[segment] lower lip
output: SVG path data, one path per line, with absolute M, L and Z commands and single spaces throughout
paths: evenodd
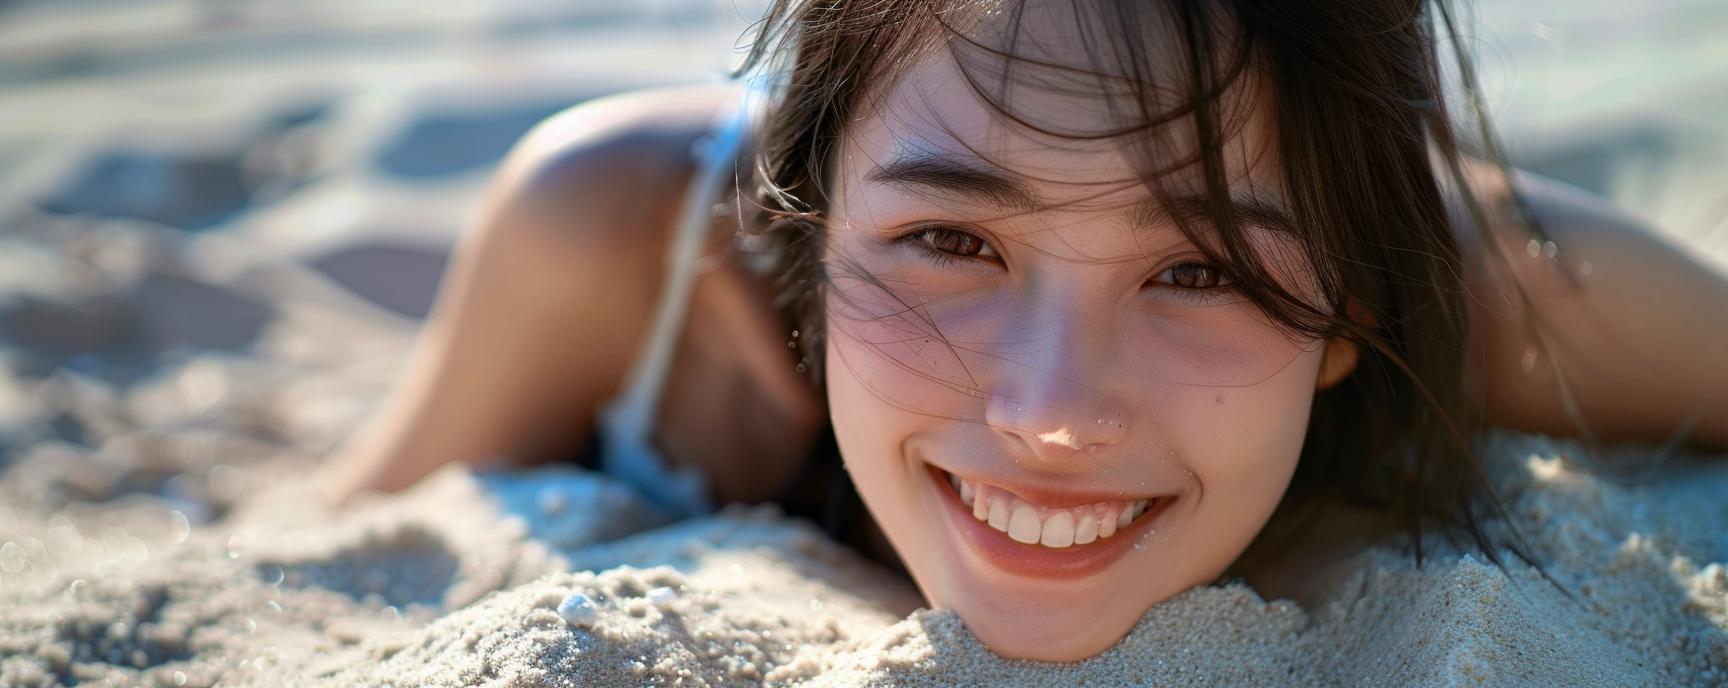
M 1168 498 L 1160 498 L 1145 514 L 1111 536 L 1085 544 L 1058 549 L 1020 543 L 974 517 L 972 508 L 964 505 L 955 491 L 947 484 L 947 476 L 932 467 L 931 473 L 944 506 L 964 540 L 984 559 L 997 568 L 1014 575 L 1051 580 L 1077 580 L 1097 574 L 1123 557 L 1152 530 L 1152 525 L 1172 500 Z

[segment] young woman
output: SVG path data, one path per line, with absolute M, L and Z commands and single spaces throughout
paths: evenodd
M 628 95 L 584 105 L 550 120 L 525 139 L 500 171 L 484 218 L 463 246 L 404 386 L 371 429 L 329 468 L 333 494 L 404 487 L 446 461 L 547 460 L 571 455 L 598 431 L 602 464 L 673 510 L 780 497 L 805 480 L 827 422 L 862 502 L 931 605 L 953 608 L 988 648 L 1007 656 L 1067 662 L 1106 650 L 1154 604 L 1221 575 L 1259 538 L 1254 566 L 1279 566 L 1343 536 L 1330 528 L 1286 538 L 1320 504 L 1359 503 L 1422 536 L 1461 535 L 1492 555 L 1501 550 L 1474 525 L 1495 504 L 1468 451 L 1471 432 L 1487 424 L 1613 441 L 1674 435 L 1728 447 L 1728 322 L 1728 284 L 1591 197 L 1503 169 L 1485 142 L 1469 157 L 1446 107 L 1439 54 L 1452 30 L 1445 7 L 1412 0 L 1339 3 L 1064 0 L 783 0 L 770 11 L 750 64 L 774 84 L 750 154 L 740 154 L 734 90 L 699 87 Z

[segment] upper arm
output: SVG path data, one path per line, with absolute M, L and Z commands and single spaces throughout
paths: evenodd
M 715 87 L 695 86 L 636 92 L 598 99 L 572 107 L 540 123 L 517 143 L 496 172 L 474 221 L 463 236 L 454 256 L 448 298 L 440 297 L 439 308 L 458 309 L 468 300 L 515 304 L 515 310 L 538 313 L 571 312 L 608 308 L 615 312 L 586 314 L 619 325 L 612 330 L 629 332 L 658 287 L 670 225 L 692 169 L 691 145 L 705 130 L 726 91 Z M 635 339 L 626 336 L 617 348 L 628 347 Z M 584 340 L 600 345 L 592 334 Z
M 729 91 L 719 86 L 682 86 L 603 97 L 569 108 L 540 123 L 515 145 L 494 176 L 475 233 L 538 231 L 587 246 L 634 247 L 663 240 L 683 188 L 692 171 L 691 146 L 704 132 Z
M 472 456 L 506 455 L 529 459 L 567 451 L 573 434 L 616 389 L 637 351 L 662 281 L 669 226 L 691 171 L 690 146 L 713 116 L 701 99 L 681 90 L 628 94 L 579 105 L 542 123 L 516 145 L 496 174 L 477 218 L 461 239 L 430 319 L 403 394 L 414 401 L 413 418 L 436 419 L 404 425 L 407 435 L 438 425 Z
M 406 374 L 379 417 L 337 459 L 325 485 L 339 498 L 361 489 L 400 489 L 449 461 L 491 462 L 499 457 L 533 460 L 566 456 L 580 442 L 599 404 L 612 394 L 635 353 L 659 287 L 668 225 L 691 170 L 690 143 L 703 132 L 722 96 L 718 89 L 683 89 L 625 95 L 586 103 L 547 120 L 519 142 L 496 173 L 478 217 L 463 237 Z
M 1496 217 L 1488 233 L 1492 247 L 1468 236 L 1463 243 L 1471 262 L 1465 278 L 1472 317 L 1470 368 L 1488 423 L 1553 434 L 1578 434 L 1578 418 L 1598 440 L 1663 440 L 1691 422 L 1693 439 L 1728 447 L 1728 280 L 1654 234 L 1646 224 L 1582 190 L 1522 172 L 1514 181 L 1554 246 L 1554 259 L 1539 242 L 1532 255 L 1530 233 L 1520 224 Z M 1486 186 L 1490 208 L 1501 207 L 1491 184 Z
M 569 383 L 602 395 L 612 381 L 599 379 L 627 365 L 660 282 L 668 230 L 692 167 L 690 144 L 701 135 L 725 91 L 708 87 L 683 87 L 611 96 L 575 106 L 539 124 L 515 146 L 496 172 L 475 220 L 457 246 L 448 278 L 427 327 L 432 348 L 451 351 L 479 349 L 468 342 L 518 341 L 517 347 L 566 347 L 579 341 L 584 364 L 570 373 L 592 379 Z

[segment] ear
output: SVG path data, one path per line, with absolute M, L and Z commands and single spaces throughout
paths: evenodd
M 1341 337 L 1327 340 L 1323 354 L 1323 358 L 1316 385 L 1317 390 L 1322 391 L 1333 388 L 1353 373 L 1359 362 L 1359 350 L 1357 344 Z M 1352 296 L 1347 299 L 1345 311 L 1349 319 L 1360 325 L 1372 327 L 1377 320 L 1358 298 Z
M 1359 360 L 1359 352 L 1356 344 L 1344 339 L 1329 339 L 1326 343 L 1315 389 L 1322 391 L 1332 388 L 1349 376 L 1355 369 Z

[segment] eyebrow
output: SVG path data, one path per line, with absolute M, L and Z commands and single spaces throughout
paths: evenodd
M 1040 210 L 1046 207 L 1026 183 L 1006 173 L 968 164 L 952 157 L 924 153 L 900 157 L 878 166 L 865 175 L 868 181 L 904 187 L 915 187 L 943 195 L 966 197 L 1028 212 Z M 1146 229 L 1174 220 L 1176 215 L 1190 222 L 1211 222 L 1211 199 L 1202 193 L 1174 198 L 1167 203 L 1148 200 L 1136 204 L 1128 213 L 1130 225 L 1137 229 Z M 1282 233 L 1295 234 L 1296 225 L 1279 201 L 1257 195 L 1231 196 L 1229 203 L 1239 222 Z
M 1138 204 L 1131 213 L 1131 224 L 1142 227 L 1149 227 L 1173 220 L 1173 215 L 1190 222 L 1212 223 L 1212 202 L 1209 196 L 1198 194 L 1172 198 L 1167 204 L 1149 200 Z M 1287 234 L 1297 234 L 1296 223 L 1278 200 L 1256 195 L 1236 195 L 1229 199 L 1228 204 L 1239 223 Z
M 1043 207 L 1029 186 L 1005 173 L 970 165 L 950 157 L 922 154 L 898 158 L 878 166 L 866 175 L 866 180 L 903 187 L 916 187 L 944 195 L 956 195 L 1027 211 L 1036 210 Z

